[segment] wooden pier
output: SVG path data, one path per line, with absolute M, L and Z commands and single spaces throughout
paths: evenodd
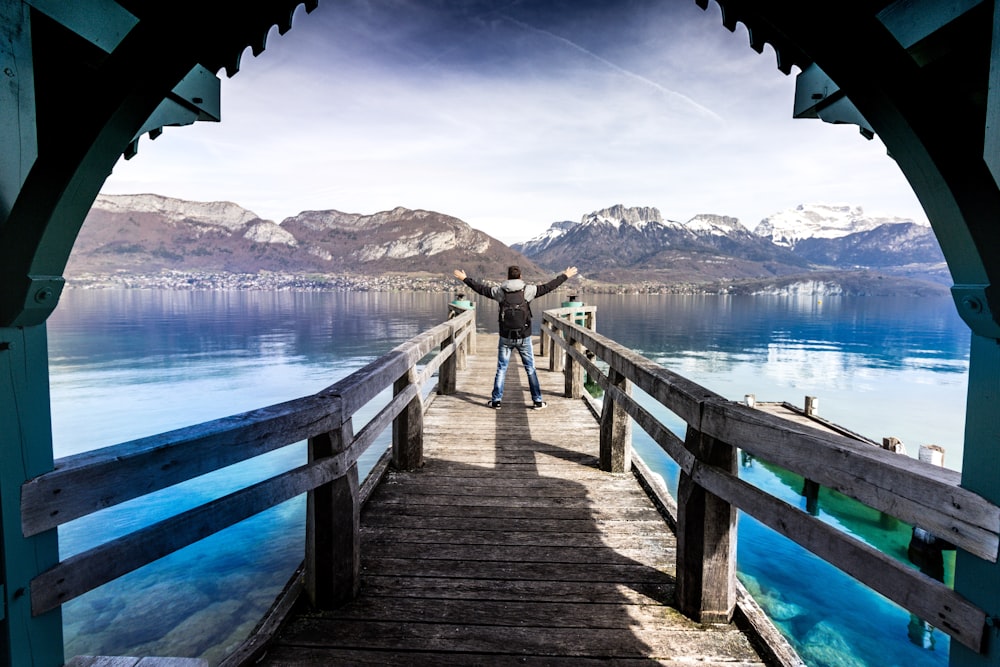
M 598 660 L 617 664 L 802 665 L 735 577 L 737 511 L 743 511 L 897 603 L 974 652 L 984 651 L 988 618 L 982 609 L 944 584 L 739 478 L 738 452 L 759 458 L 918 527 L 991 564 L 1000 554 L 1000 507 L 962 487 L 957 473 L 859 441 L 851 434 L 726 399 L 596 332 L 594 307 L 552 309 L 543 313 L 536 362 L 549 408 L 532 411 L 521 367 L 513 358 L 501 411 L 485 407 L 495 369 L 495 339 L 476 334 L 475 309 L 451 304 L 451 317 L 318 393 L 252 411 L 60 459 L 51 471 L 26 481 L 20 489 L 21 531 L 26 537 L 48 534 L 69 521 L 292 444 L 307 441 L 309 455 L 304 464 L 56 562 L 33 577 L 26 599 L 34 616 L 57 613 L 62 604 L 121 576 L 295 496 L 307 495 L 303 566 L 257 629 L 218 666 L 348 664 L 585 664 Z M 633 424 L 644 431 L 680 468 L 675 499 L 630 446 Z M 390 431 L 393 444 L 362 479 L 358 462 L 364 453 Z M 663 409 L 687 423 L 683 437 L 660 421 Z M 583 389 L 585 374 L 604 391 L 598 408 Z M 365 423 L 354 423 L 367 406 L 382 408 Z
M 456 394 L 437 396 L 423 418 L 425 466 L 410 472 L 390 472 L 374 491 L 361 514 L 361 594 L 354 602 L 333 611 L 312 611 L 303 606 L 268 649 L 261 665 L 415 665 L 586 664 L 602 660 L 621 664 L 764 665 L 750 641 L 735 625 L 705 625 L 689 620 L 674 607 L 675 539 L 666 522 L 632 474 L 612 474 L 598 469 L 599 424 L 584 400 L 563 397 L 564 374 L 538 369 L 548 409 L 532 410 L 524 374 L 516 354 L 511 358 L 502 410 L 486 408 L 495 370 L 495 336 L 481 337 L 478 356 L 468 358 L 468 369 L 459 371 Z

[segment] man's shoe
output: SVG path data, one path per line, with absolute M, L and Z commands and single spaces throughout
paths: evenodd
M 489 400 L 486 405 L 490 408 L 498 410 L 501 409 L 501 402 L 499 401 Z
M 543 409 L 547 407 L 547 403 L 543 401 L 538 401 L 540 402 L 535 402 L 533 405 L 533 409 L 538 410 L 539 410 Z

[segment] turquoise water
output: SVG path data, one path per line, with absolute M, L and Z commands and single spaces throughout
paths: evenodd
M 53 425 L 57 457 L 108 445 L 280 402 L 320 390 L 444 318 L 450 294 L 360 293 L 101 291 L 69 290 L 49 323 Z M 585 302 L 598 306 L 598 330 L 734 401 L 752 392 L 760 400 L 787 400 L 801 405 L 804 395 L 819 396 L 821 415 L 870 437 L 899 436 L 914 457 L 920 443 L 944 446 L 947 467 L 960 468 L 969 335 L 948 299 L 623 296 L 586 295 Z M 303 500 L 297 498 L 64 605 L 66 654 L 165 654 L 206 658 L 215 665 L 253 628 L 302 557 Z M 751 519 L 741 515 L 738 557 L 739 575 L 810 665 L 947 665 L 948 638 Z M 63 557 L 302 462 L 304 446 L 296 445 L 72 523 L 59 530 Z M 824 491 L 819 515 L 897 555 L 909 528 L 886 524 Z M 760 461 L 745 460 L 741 475 L 781 498 L 804 506 L 798 481 Z M 675 486 L 676 469 L 641 431 L 635 430 L 635 447 Z M 682 425 L 661 409 L 663 421 L 680 434 Z M 535 311 L 560 304 L 552 294 Z M 494 318 L 483 315 L 479 326 L 491 330 Z M 482 303 L 480 312 L 492 314 L 491 304 Z M 251 591 L 232 600 L 229 591 Z

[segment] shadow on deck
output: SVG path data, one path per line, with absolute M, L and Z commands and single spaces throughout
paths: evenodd
M 397 664 L 416 665 L 584 664 L 613 661 L 615 665 L 690 663 L 705 665 L 764 665 L 749 640 L 733 625 L 702 625 L 689 620 L 674 608 L 675 538 L 632 474 L 609 474 L 598 470 L 599 426 L 584 400 L 562 398 L 563 373 L 538 371 L 549 409 L 533 411 L 522 368 L 512 360 L 502 410 L 485 408 L 495 368 L 494 338 L 487 337 L 459 376 L 456 394 L 438 396 L 424 417 L 426 466 L 414 472 L 389 471 L 362 511 L 361 594 L 356 600 L 334 611 L 313 611 L 300 602 L 258 665 Z

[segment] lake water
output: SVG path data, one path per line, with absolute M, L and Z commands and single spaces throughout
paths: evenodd
M 58 457 L 254 409 L 319 391 L 444 318 L 451 293 L 179 292 L 148 290 L 67 290 L 49 324 L 53 433 Z M 734 401 L 753 393 L 759 401 L 788 401 L 801 405 L 805 396 L 818 396 L 821 415 L 871 438 L 898 436 L 913 457 L 922 443 L 945 447 L 947 467 L 960 469 L 970 334 L 949 299 L 812 297 L 712 297 L 583 295 L 583 300 L 598 307 L 598 331 Z M 304 501 L 300 497 L 87 594 L 64 606 L 66 654 L 205 656 L 214 665 L 248 634 L 301 560 Z M 946 666 L 949 638 L 747 517 L 740 516 L 738 574 L 811 666 Z M 305 460 L 304 445 L 296 445 L 72 523 L 59 530 L 63 557 L 258 480 Z M 820 516 L 904 560 L 910 530 L 825 490 L 820 501 Z M 743 459 L 742 476 L 793 504 L 804 506 L 800 480 L 761 461 Z M 635 429 L 635 448 L 675 486 L 676 469 L 641 430 Z M 481 329 L 495 330 L 494 305 L 478 300 Z M 681 436 L 683 425 L 663 409 L 656 413 Z M 558 306 L 560 297 L 548 295 L 534 310 Z M 230 591 L 250 591 L 238 599 L 229 598 Z

